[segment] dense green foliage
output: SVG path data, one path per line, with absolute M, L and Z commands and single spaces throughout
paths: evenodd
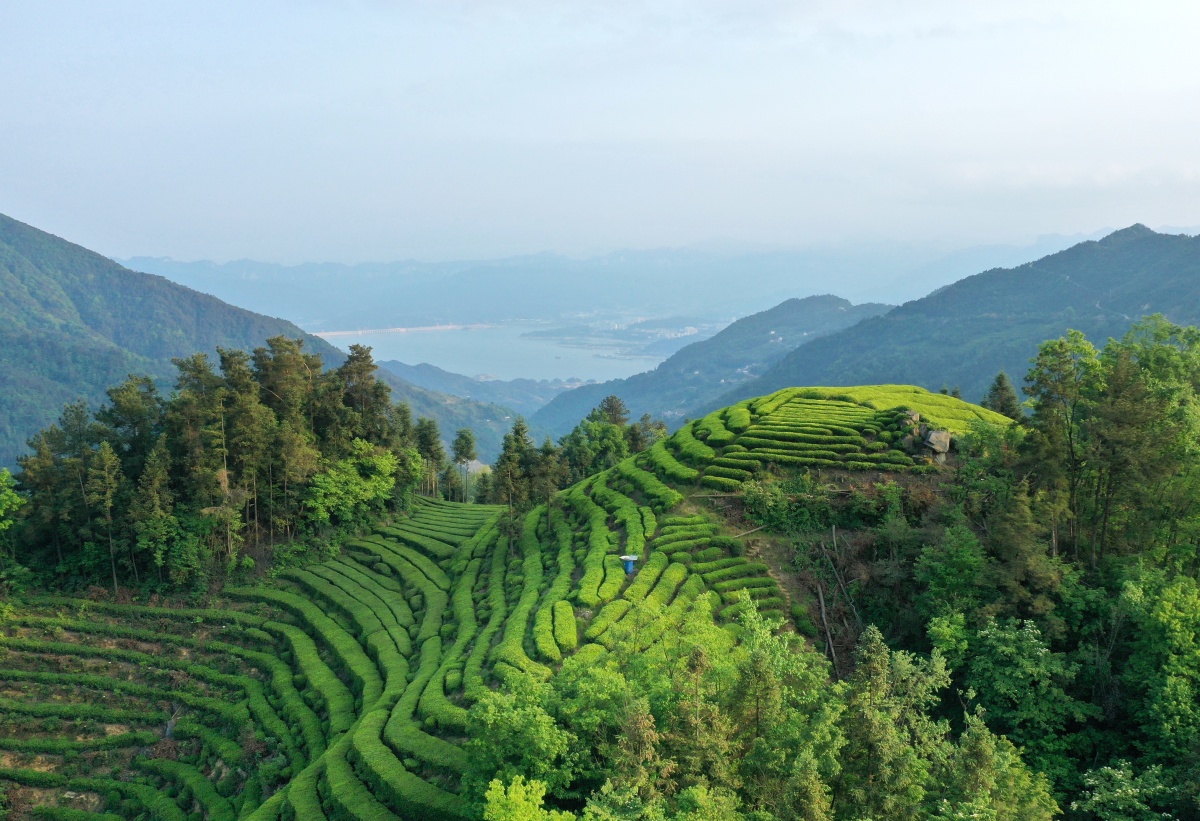
M 20 459 L 19 486 L 30 495 L 18 525 L 7 535 L 11 546 L 5 567 L 13 562 L 68 589 L 94 584 L 202 588 L 214 578 L 254 566 L 255 559 L 301 560 L 310 544 L 322 556 L 334 534 L 360 527 L 386 510 L 404 510 L 418 483 L 439 466 L 419 453 L 420 441 L 406 405 L 391 403 L 389 386 L 376 379 L 369 349 L 356 346 L 341 367 L 323 372 L 320 357 L 304 352 L 300 341 L 277 336 L 250 355 L 222 348 L 217 370 L 203 353 L 178 361 L 176 391 L 165 400 L 148 377 L 134 377 L 108 391 L 108 403 L 91 415 L 82 404 L 68 405 L 59 422 L 32 437 L 32 454 Z M 434 422 L 420 419 L 418 426 L 434 430 L 433 444 L 440 448 Z
M 42 597 L 0 610 L 0 781 L 39 788 L 52 804 L 92 796 L 89 806 L 126 817 L 662 820 L 1200 818 L 1200 332 L 1152 319 L 1098 351 L 1077 333 L 1042 344 L 1025 384 L 1030 413 L 1014 423 L 952 397 L 903 386 L 794 388 L 719 410 L 626 458 L 628 419 L 620 400 L 602 402 L 588 422 L 610 448 L 580 449 L 614 463 L 559 491 L 573 468 L 567 444 L 531 443 L 521 421 L 512 428 L 490 487 L 500 505 L 465 505 L 419 496 L 344 552 L 309 555 L 271 582 L 227 589 L 207 610 L 159 609 Z M 328 482 L 308 482 L 313 525 L 378 518 L 370 509 L 400 452 L 393 409 L 384 390 L 341 373 L 343 407 L 392 408 L 360 432 L 351 413 L 338 451 L 326 458 Z M 90 532 L 101 547 L 120 539 L 120 474 L 129 454 L 115 434 L 99 438 L 82 472 Z M 18 534 L 43 502 L 40 490 L 7 495 L 0 480 L 0 526 Z M 946 464 L 928 444 L 939 431 L 953 434 Z M 639 556 L 631 575 L 618 556 Z

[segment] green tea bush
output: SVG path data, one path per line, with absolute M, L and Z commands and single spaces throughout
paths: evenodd
M 680 456 L 695 465 L 703 466 L 716 455 L 715 449 L 695 438 L 691 426 L 685 425 L 672 436 L 670 441 L 674 444 Z
M 646 595 L 668 565 L 668 558 L 665 552 L 656 551 L 650 555 L 624 593 L 623 597 L 633 602 L 641 601 Z
M 578 628 L 574 610 L 570 603 L 564 599 L 556 601 L 553 608 L 553 625 L 555 641 L 563 652 L 569 652 L 576 649 L 578 642 Z
M 592 620 L 584 634 L 585 638 L 593 640 L 597 639 L 631 609 L 632 603 L 626 599 L 619 599 L 604 606 Z
M 676 491 L 662 483 L 655 475 L 638 467 L 634 457 L 623 461 L 616 466 L 615 470 L 618 475 L 628 480 L 646 499 L 653 511 L 661 513 L 673 507 L 682 500 L 682 496 Z M 648 535 L 653 533 L 653 527 L 644 530 Z M 650 458 L 653 465 L 654 459 L 652 447 Z M 695 477 L 690 478 L 681 481 L 692 481 Z M 673 457 L 665 455 L 673 461 Z M 690 467 L 687 471 L 694 472 Z M 665 446 L 661 452 L 665 453 Z M 675 478 L 669 475 L 668 478 Z
M 665 441 L 659 440 L 647 452 L 648 462 L 654 473 L 668 480 L 682 484 L 694 482 L 699 474 L 697 470 L 681 463 L 668 451 Z
M 711 476 L 707 474 L 701 478 L 701 485 L 712 489 L 731 492 L 738 491 L 741 487 L 741 482 L 734 479 L 730 479 L 718 476 Z

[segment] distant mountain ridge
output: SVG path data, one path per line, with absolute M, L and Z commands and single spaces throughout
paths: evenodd
M 1097 344 L 1124 333 L 1136 319 L 1159 312 L 1178 324 L 1200 324 L 1200 237 L 1157 233 L 1138 223 L 1096 241 L 1088 241 L 1015 268 L 985 271 L 938 290 L 929 295 L 793 350 L 759 378 L 738 386 L 712 402 L 696 408 L 696 413 L 788 386 L 841 386 L 889 381 L 916 384 L 932 390 L 958 386 L 967 400 L 981 398 L 995 374 L 1003 368 L 1019 384 L 1040 342 L 1063 335 L 1069 328 L 1082 331 Z
M 378 361 L 380 366 L 413 385 L 441 393 L 499 405 L 512 409 L 522 415 L 529 416 L 557 396 L 578 384 L 557 379 L 553 380 L 517 379 L 509 380 L 484 380 L 450 372 L 427 363 L 412 365 L 394 360 Z
M 647 413 L 674 423 L 683 419 L 693 407 L 714 399 L 735 385 L 752 380 L 792 350 L 818 337 L 854 325 L 863 319 L 886 312 L 891 306 L 874 303 L 855 305 L 839 297 L 828 295 L 789 299 L 774 307 L 738 320 L 710 338 L 686 346 L 653 370 L 624 379 L 580 387 L 563 393 L 533 415 L 531 424 L 559 436 L 569 430 L 607 395 L 614 394 L 623 399 L 635 417 Z
M 328 367 L 343 362 L 347 354 L 289 322 L 241 309 L 158 276 L 131 271 L 99 254 L 0 214 L 0 465 L 10 465 L 25 449 L 25 439 L 57 418 L 65 403 L 84 398 L 94 405 L 103 402 L 105 389 L 124 380 L 130 374 L 147 374 L 169 388 L 176 374 L 170 360 L 219 347 L 250 349 L 277 335 L 304 338 L 307 350 L 320 354 Z M 435 418 L 449 439 L 457 427 L 474 427 L 483 453 L 495 453 L 513 412 L 505 408 L 442 395 L 415 386 L 382 369 L 378 373 L 393 389 L 394 398 L 409 402 L 415 414 Z

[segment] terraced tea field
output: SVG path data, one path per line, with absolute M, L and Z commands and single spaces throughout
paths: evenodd
M 928 467 L 904 440 L 917 438 L 922 425 L 958 434 L 966 432 L 974 421 L 1008 425 L 1007 418 L 957 399 L 910 386 L 870 386 L 857 388 L 794 388 L 718 410 L 683 428 L 651 451 L 649 458 L 657 471 L 680 481 L 697 481 L 714 490 L 735 491 L 765 465 L 799 469 L 828 468 L 851 470 L 904 471 Z
M 873 388 L 857 398 L 805 390 L 785 391 L 711 414 L 643 453 L 568 489 L 524 516 L 514 537 L 502 536 L 504 508 L 420 499 L 412 515 L 355 542 L 337 559 L 284 572 L 273 582 L 252 588 L 227 588 L 221 601 L 206 610 L 111 604 L 64 598 L 40 598 L 0 611 L 0 784 L 8 783 L 23 817 L 70 819 L 152 818 L 166 821 L 456 819 L 473 813 L 461 793 L 468 708 L 484 692 L 517 672 L 546 679 L 567 654 L 646 649 L 663 640 L 694 610 L 726 623 L 748 606 L 779 616 L 788 606 L 767 565 L 746 559 L 741 541 L 722 532 L 717 518 L 680 505 L 697 486 L 733 491 L 764 465 L 912 470 L 914 459 L 895 445 L 913 424 L 908 413 L 887 402 L 918 408 L 933 424 L 966 426 L 966 416 L 988 413 L 949 397 Z M 638 555 L 634 574 L 626 574 L 621 555 Z
M 552 510 L 541 506 L 528 513 L 512 546 L 500 536 L 500 508 L 422 501 L 411 519 L 356 542 L 340 559 L 287 572 L 273 586 L 229 590 L 221 608 L 196 610 L 114 605 L 59 598 L 35 600 L 6 617 L 0 642 L 1 779 L 19 785 L 18 800 L 41 807 L 36 818 L 94 818 L 76 811 L 114 812 L 118 817 L 175 819 L 433 819 L 466 817 L 469 808 L 458 794 L 467 708 L 478 694 L 518 669 L 543 678 L 569 652 L 603 653 L 618 641 L 649 648 L 695 607 L 728 619 L 738 610 L 736 591 L 746 588 L 763 609 L 781 610 L 783 602 L 765 567 L 736 556 L 737 542 L 716 536 L 717 526 L 703 516 L 662 516 L 681 496 L 629 461 L 570 490 Z M 628 577 L 618 556 L 629 551 L 643 556 L 636 573 Z

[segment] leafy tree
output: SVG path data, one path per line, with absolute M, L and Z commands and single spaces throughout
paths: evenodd
M 165 436 L 160 436 L 147 459 L 129 510 L 135 535 L 137 552 L 150 554 L 161 581 L 164 564 L 168 566 L 168 573 L 173 581 L 183 582 L 186 575 L 172 562 L 168 564 L 168 560 L 172 558 L 172 549 L 181 535 L 178 522 L 173 513 L 174 499 L 169 483 L 170 459 Z
M 625 436 L 630 453 L 638 453 L 648 449 L 656 442 L 666 437 L 668 432 L 666 424 L 660 420 L 655 420 L 647 412 L 635 423 L 627 426 L 625 430 Z
M 398 460 L 392 452 L 380 449 L 363 440 L 353 440 L 350 456 L 330 464 L 322 471 L 312 477 L 305 502 L 305 506 L 316 524 L 350 524 L 373 511 L 380 511 L 393 490 Z
M 906 819 L 918 814 L 930 784 L 931 761 L 942 757 L 946 728 L 928 718 L 928 709 L 937 701 L 937 693 L 950 682 L 942 661 L 937 653 L 928 663 L 906 653 L 889 651 L 879 630 L 871 624 L 863 633 L 856 654 L 856 667 L 849 681 L 843 725 L 846 742 L 838 784 L 839 801 L 836 806 L 838 817 L 886 819 Z
M 1020 419 L 1024 416 L 1017 392 L 1006 372 L 1002 370 L 997 374 L 984 398 L 980 404 L 984 407 L 994 411 L 1014 420 Z
M 1080 536 L 1078 515 L 1083 475 L 1087 454 L 1084 424 L 1095 400 L 1091 388 L 1100 367 L 1097 350 L 1080 332 L 1070 331 L 1066 337 L 1041 344 L 1028 376 L 1025 391 L 1032 400 L 1034 411 L 1028 422 L 1031 433 L 1026 439 L 1027 449 L 1039 463 L 1038 481 L 1043 488 L 1066 496 L 1068 539 L 1074 555 L 1078 556 Z
M 452 457 L 455 464 L 459 466 L 462 476 L 461 489 L 462 501 L 467 502 L 468 463 L 477 458 L 475 438 L 471 430 L 466 428 L 458 430 L 452 445 Z
M 165 405 L 153 381 L 147 376 L 132 376 L 123 383 L 108 390 L 109 403 L 96 412 L 95 420 L 101 427 L 101 436 L 108 440 L 121 461 L 123 473 L 128 476 L 140 475 L 151 450 L 155 445 L 161 432 Z
M 94 511 L 98 519 L 103 522 L 105 534 L 107 539 L 114 595 L 118 593 L 116 520 L 114 510 L 123 477 L 120 470 L 120 462 L 108 441 L 103 441 L 89 463 L 87 471 L 86 498 L 87 503 Z
M 537 780 L 526 781 L 522 775 L 516 775 L 507 787 L 498 779 L 492 780 L 484 797 L 485 801 L 483 815 L 484 821 L 573 821 L 575 816 L 567 812 L 543 809 L 543 804 L 547 785 Z
M 518 776 L 541 782 L 551 793 L 569 786 L 574 776 L 573 762 L 568 758 L 574 740 L 568 732 L 560 728 L 542 704 L 546 695 L 544 685 L 530 678 L 522 678 L 520 685 L 511 687 L 511 691 L 488 691 L 468 710 L 467 729 L 469 740 L 463 745 L 467 756 L 467 766 L 463 776 L 463 786 L 466 793 L 482 799 L 494 779 L 511 785 Z
M 12 514 L 24 504 L 25 500 L 14 491 L 15 481 L 6 468 L 0 468 L 0 532 L 7 530 L 13 525 Z
M 1071 809 L 1078 813 L 1085 813 L 1101 821 L 1158 821 L 1172 816 L 1155 810 L 1151 807 L 1162 804 L 1169 791 L 1163 782 L 1161 769 L 1155 765 L 1136 775 L 1128 761 L 1118 760 L 1111 765 L 1093 769 L 1084 775 L 1081 797 L 1071 804 Z
M 621 399 L 615 395 L 610 395 L 602 399 L 597 408 L 602 419 L 609 424 L 622 428 L 628 424 L 629 418 L 629 409 Z
M 630 455 L 623 426 L 611 422 L 601 409 L 597 408 L 568 434 L 560 440 L 564 457 L 570 468 L 570 481 L 577 481 L 615 465 Z
M 1059 809 L 1051 793 L 1049 779 L 1025 765 L 1016 747 L 1004 737 L 992 734 L 979 714 L 967 714 L 965 730 L 949 756 L 938 764 L 931 789 L 932 819 L 994 819 L 998 821 L 1048 821 L 1058 815 Z
M 1007 620 L 989 623 L 971 639 L 965 683 L 974 692 L 992 726 L 1026 749 L 1030 763 L 1039 771 L 1045 773 L 1056 783 L 1062 783 L 1070 774 L 1068 756 L 1083 741 L 1071 732 L 1080 722 L 1096 713 L 1095 708 L 1077 700 L 1066 691 L 1078 670 L 1062 654 L 1051 652 L 1036 625 L 1029 621 Z
M 446 456 L 439 429 L 436 420 L 425 418 L 420 418 L 415 427 L 416 447 L 425 467 L 426 473 L 423 491 L 428 494 L 437 494 L 438 477 L 446 463 Z

